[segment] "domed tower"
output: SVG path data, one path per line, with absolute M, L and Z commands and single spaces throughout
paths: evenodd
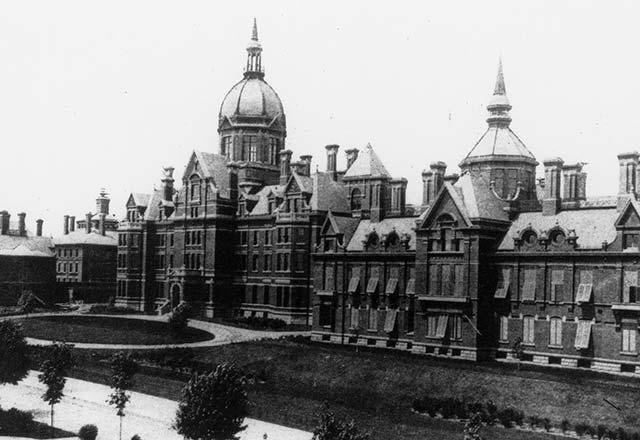
M 247 61 L 243 79 L 232 87 L 225 97 L 220 108 L 218 130 L 220 138 L 220 153 L 238 166 L 238 182 L 258 186 L 277 183 L 279 178 L 279 153 L 285 148 L 286 121 L 282 103 L 276 92 L 264 79 L 264 70 L 262 64 L 262 47 L 259 41 L 256 20 L 254 19 L 252 35 L 247 48 Z
M 511 118 L 509 112 L 512 107 L 507 97 L 502 65 L 500 60 L 494 92 L 491 100 L 487 107 L 489 114 L 487 120 L 488 128 L 469 153 L 459 165 L 462 171 L 480 175 L 491 183 L 496 194 L 502 199 L 510 199 L 518 195 L 518 201 L 536 200 L 535 171 L 538 163 L 533 155 L 515 133 L 510 129 Z M 521 189 L 518 194 L 519 185 Z

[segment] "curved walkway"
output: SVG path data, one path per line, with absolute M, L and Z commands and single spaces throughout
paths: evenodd
M 148 345 L 142 344 L 113 344 L 91 343 L 68 343 L 79 349 L 97 349 L 118 350 L 133 349 L 137 350 L 150 349 L 211 347 L 241 342 L 265 339 L 277 339 L 288 336 L 309 336 L 311 332 L 286 332 L 260 331 L 238 328 L 201 320 L 190 319 L 188 326 L 214 334 L 214 338 L 209 340 L 189 343 Z M 18 315 L 6 317 L 1 319 L 26 319 L 49 316 L 72 315 L 104 317 L 130 319 L 164 322 L 168 322 L 168 316 L 146 315 L 142 314 L 124 315 L 96 314 L 90 314 L 75 312 L 68 313 L 38 313 L 26 315 Z M 26 337 L 27 343 L 31 345 L 44 346 L 52 344 L 56 341 Z

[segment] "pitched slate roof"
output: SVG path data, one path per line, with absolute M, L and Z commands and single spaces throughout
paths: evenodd
M 258 193 L 253 196 L 257 202 L 249 214 L 250 216 L 257 215 L 269 215 L 269 196 L 273 193 L 276 197 L 281 196 L 282 186 L 278 185 L 269 185 L 262 188 Z M 243 195 L 246 199 L 249 195 Z
M 351 238 L 347 246 L 347 251 L 363 251 L 363 242 L 368 234 L 374 230 L 380 235 L 387 234 L 395 229 L 397 235 L 410 234 L 409 247 L 410 250 L 415 250 L 415 227 L 417 217 L 402 217 L 398 218 L 388 218 L 378 222 L 372 222 L 369 219 L 361 220 L 358 225 L 355 232 Z
M 361 176 L 374 177 L 381 177 L 390 178 L 391 176 L 388 172 L 380 159 L 375 152 L 369 143 L 364 150 L 359 153 L 357 158 L 345 173 L 344 177 L 357 177 Z
M 532 212 L 520 213 L 513 222 L 508 232 L 499 246 L 499 250 L 513 250 L 514 246 L 513 239 L 517 236 L 517 232 L 531 226 L 538 234 L 558 226 L 566 230 L 574 229 L 578 238 L 577 242 L 580 249 L 601 249 L 604 241 L 610 243 L 614 241 L 616 237 L 615 223 L 619 215 L 615 207 L 608 208 L 584 209 L 561 211 L 555 215 L 544 216 L 541 212 Z
M 148 206 L 148 203 L 151 196 L 151 194 L 139 193 L 132 193 L 131 196 L 136 206 L 140 207 L 144 207 Z
M 215 187 L 216 188 L 221 191 L 225 191 L 229 189 L 229 172 L 227 166 L 228 161 L 226 157 L 221 155 L 206 152 L 194 151 L 194 152 L 200 163 L 205 177 L 211 178 Z
M 94 229 L 88 234 L 85 229 L 76 230 L 68 234 L 59 236 L 53 239 L 53 244 L 57 246 L 62 245 L 66 245 L 87 244 L 94 245 L 117 246 L 117 237 L 118 233 L 114 231 L 106 231 L 104 236 Z
M 499 126 L 490 126 L 476 143 L 472 149 L 465 158 L 496 155 L 501 156 L 523 156 L 528 158 L 535 159 L 533 155 L 513 131 L 509 127 Z
M 311 209 L 317 211 L 349 212 L 350 208 L 348 201 L 346 188 L 341 184 L 333 180 L 328 173 L 320 172 L 316 172 L 312 177 L 313 189 L 313 193 L 310 200 Z
M 0 235 L 0 255 L 13 256 L 42 257 L 54 257 L 52 239 L 47 237 L 30 236 Z

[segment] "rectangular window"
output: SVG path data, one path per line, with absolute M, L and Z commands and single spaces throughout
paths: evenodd
M 435 337 L 437 333 L 438 325 L 438 315 L 432 314 L 431 314 L 427 316 L 427 333 L 426 333 L 428 337 Z
M 267 245 L 271 245 L 271 232 L 270 230 L 266 230 L 265 232 L 264 230 L 264 244 Z
M 369 310 L 369 320 L 368 329 L 371 330 L 377 330 L 378 324 L 378 309 L 376 308 L 372 308 L 370 309 Z
M 499 271 L 499 277 L 494 296 L 494 298 L 502 299 L 506 298 L 509 290 L 510 282 L 511 268 L 504 268 Z
M 564 270 L 552 270 L 551 291 L 551 299 L 550 297 L 551 302 L 563 302 L 564 277 Z
M 327 301 L 323 301 L 320 305 L 319 314 L 319 325 L 324 326 L 331 326 L 332 308 L 332 303 Z
M 408 299 L 408 303 L 406 311 L 406 321 L 407 333 L 414 333 L 415 307 L 415 297 L 411 295 Z
M 350 327 L 352 329 L 358 329 L 360 328 L 359 317 L 359 308 L 357 307 L 353 307 L 351 308 Z
M 253 231 L 253 245 L 256 246 L 259 244 L 259 232 L 257 231 Z
M 263 270 L 264 272 L 268 272 L 271 271 L 271 255 L 267 254 L 266 253 L 263 257 Z
M 524 281 L 522 293 L 522 301 L 535 301 L 536 285 L 536 277 L 537 269 L 526 269 L 524 275 Z
M 388 333 L 392 333 L 395 330 L 398 311 L 397 309 L 390 309 L 386 311 L 384 330 L 384 331 Z
M 253 161 L 254 162 L 258 160 L 258 141 L 257 136 L 243 136 L 243 160 Z
M 465 265 L 455 265 L 455 288 L 454 292 L 456 296 L 465 296 L 465 282 L 464 278 L 465 274 Z
M 638 276 L 638 272 L 629 270 L 624 272 L 624 279 L 623 302 L 626 303 L 635 303 L 637 300 L 637 296 Z
M 257 272 L 258 270 L 258 266 L 259 256 L 257 255 L 253 255 L 252 258 L 252 271 Z
M 438 318 L 436 334 L 435 336 L 438 338 L 444 338 L 446 335 L 446 333 L 448 325 L 448 315 L 439 315 Z
M 592 294 L 593 278 L 592 272 L 589 270 L 582 270 L 580 273 L 580 281 L 576 295 L 576 302 L 590 302 Z
M 535 333 L 534 331 L 535 321 L 534 317 L 527 316 L 523 318 L 523 342 L 529 344 L 533 344 L 534 342 Z
M 576 349 L 589 349 L 592 322 L 590 321 L 582 320 L 578 322 L 576 331 L 575 344 L 574 344 Z
M 359 268 L 353 268 L 352 273 L 352 275 L 349 282 L 348 289 L 348 293 L 356 293 L 358 289 L 360 281 L 360 272 Z
M 441 295 L 451 295 L 452 293 L 451 265 L 446 264 L 441 266 Z
M 429 295 L 441 295 L 440 274 L 440 265 L 432 265 L 429 269 Z
M 550 327 L 549 344 L 553 346 L 562 346 L 562 318 L 550 318 Z
M 270 286 L 266 285 L 264 287 L 263 298 L 263 302 L 266 306 L 267 305 L 270 303 Z
M 459 315 L 452 315 L 449 320 L 449 338 L 452 340 L 458 340 L 462 338 L 462 317 Z
M 637 328 L 622 328 L 622 352 L 636 353 L 636 342 Z
M 501 316 L 500 319 L 500 340 L 503 341 L 508 341 L 508 336 L 509 318 L 506 316 Z
M 405 294 L 408 295 L 415 295 L 415 280 L 414 278 L 410 278 L 407 283 L 407 285 L 405 290 Z
M 227 157 L 227 159 L 231 159 L 231 136 L 224 136 L 222 139 L 221 153 L 222 155 Z

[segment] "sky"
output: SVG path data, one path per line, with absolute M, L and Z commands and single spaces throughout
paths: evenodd
M 257 19 L 266 77 L 282 99 L 287 119 L 287 145 L 296 155 L 313 154 L 313 168 L 326 169 L 325 144 L 340 144 L 339 168 L 345 165 L 344 149 L 372 144 L 392 176 L 408 178 L 408 203 L 420 203 L 422 191 L 421 171 L 439 159 L 449 164 L 448 172 L 458 172 L 458 164 L 486 129 L 486 107 L 493 90 L 499 56 L 503 62 L 507 93 L 513 106 L 511 127 L 541 163 L 545 158 L 559 156 L 567 163 L 586 162 L 588 196 L 616 194 L 618 176 L 617 153 L 640 149 L 640 132 L 636 127 L 640 112 L 640 63 L 638 57 L 640 2 L 540 1 L 395 1 L 268 1 L 217 2 L 209 1 L 3 1 L 0 28 L 0 209 L 27 213 L 27 226 L 34 230 L 36 218 L 44 218 L 44 235 L 60 235 L 64 213 L 81 217 L 95 209 L 95 199 L 102 187 L 111 195 L 112 213 L 124 218 L 126 199 L 131 192 L 149 192 L 159 184 L 162 166 L 174 165 L 178 181 L 193 149 L 218 152 L 217 117 L 223 96 L 242 76 L 253 17 Z

